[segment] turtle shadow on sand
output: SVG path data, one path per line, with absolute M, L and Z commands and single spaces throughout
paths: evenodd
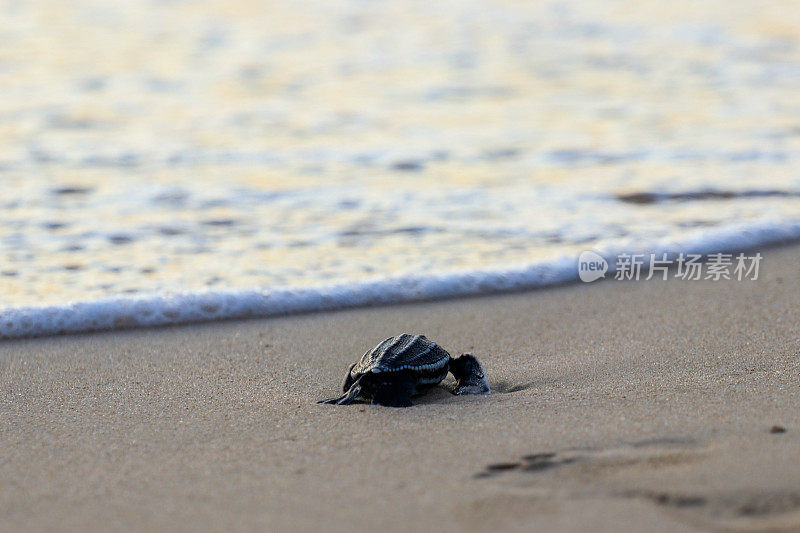
M 492 383 L 491 384 L 492 391 L 497 393 L 504 394 L 519 392 L 533 387 L 537 384 L 533 381 L 517 383 L 505 380 L 500 380 Z
M 455 395 L 453 392 L 456 386 L 456 382 L 452 377 L 448 377 L 446 380 L 425 390 L 422 394 L 412 396 L 413 406 L 427 406 L 459 403 L 463 401 L 470 401 L 466 398 L 461 398 L 462 395 Z M 386 407 L 365 398 L 358 398 L 352 402 L 354 405 L 367 406 Z M 492 388 L 490 393 L 484 395 L 494 394 L 495 390 Z M 324 403 L 319 401 L 315 403 Z
M 449 403 L 457 399 L 453 393 L 455 386 L 455 382 L 452 380 L 448 380 L 447 382 L 443 382 L 429 389 L 426 393 L 413 398 L 414 405 L 420 406 L 423 405 L 432 405 Z

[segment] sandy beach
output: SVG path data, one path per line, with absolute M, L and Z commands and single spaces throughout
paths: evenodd
M 0 3 L 0 374 L 0 533 L 128 531 L 407 532 L 800 531 L 800 1 L 692 1 L 395 1 L 125 0 L 120 3 L 41 1 Z M 346 371 L 366 350 L 400 333 L 423 334 L 453 354 L 474 353 L 486 369 L 492 395 L 456 396 L 452 375 L 406 408 L 315 403 L 338 395 Z M 588 280 L 632 267 L 722 268 L 713 256 L 745 249 L 761 251 L 758 280 Z M 448 356 L 419 367 L 438 380 Z M 726 271 L 748 269 L 744 256 Z M 411 392 L 411 379 L 394 388 Z M 467 368 L 469 357 L 447 368 Z
M 765 251 L 759 281 L 612 281 L 508 295 L 257 320 L 4 342 L 0 353 L 0 531 L 145 530 L 400 531 L 419 528 L 447 531 L 577 531 L 798 530 L 800 524 L 800 341 L 797 324 L 800 295 L 799 246 Z M 495 393 L 485 397 L 454 397 L 442 385 L 405 410 L 361 405 L 342 407 L 318 405 L 314 401 L 335 393 L 347 367 L 366 349 L 386 337 L 403 331 L 424 333 L 456 354 L 468 350 L 482 358 Z

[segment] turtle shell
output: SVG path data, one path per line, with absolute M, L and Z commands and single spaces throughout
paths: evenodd
M 419 372 L 421 378 L 437 376 L 441 375 L 440 381 L 446 375 L 450 359 L 450 354 L 434 342 L 421 335 L 401 334 L 387 339 L 365 353 L 360 360 L 351 370 L 350 375 L 354 378 L 367 373 L 385 373 L 403 371 Z

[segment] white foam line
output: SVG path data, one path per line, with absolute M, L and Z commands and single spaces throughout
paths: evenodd
M 368 281 L 299 288 L 266 288 L 117 297 L 58 305 L 0 309 L 0 339 L 6 339 L 140 327 L 159 326 L 238 318 L 267 317 L 296 313 L 447 298 L 497 292 L 525 290 L 577 281 L 577 256 L 571 256 L 501 269 L 461 271 L 421 276 L 405 276 Z M 596 251 L 608 260 L 612 269 L 619 253 L 666 253 L 673 258 L 678 252 L 701 254 L 741 251 L 800 240 L 800 220 L 765 220 L 758 222 L 695 232 L 676 240 L 660 240 L 649 245 L 619 242 Z

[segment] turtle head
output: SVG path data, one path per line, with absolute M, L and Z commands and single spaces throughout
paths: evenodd
M 457 395 L 472 394 L 489 394 L 490 388 L 485 373 L 479 361 L 471 354 L 464 354 L 450 360 L 450 371 L 456 379 L 456 386 L 453 393 Z

